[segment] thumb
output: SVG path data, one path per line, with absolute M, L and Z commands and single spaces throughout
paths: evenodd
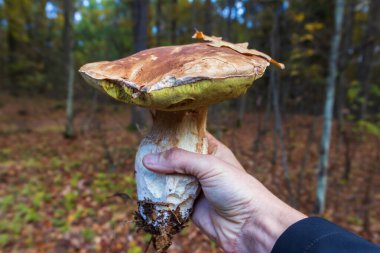
M 223 162 L 213 156 L 200 154 L 187 151 L 182 149 L 176 148 L 169 149 L 170 150 L 155 154 L 150 154 L 146 155 L 143 159 L 143 163 L 146 168 L 155 172 L 160 173 L 172 173 L 187 174 L 192 175 L 196 177 L 200 180 L 211 174 L 216 174 L 220 172 L 223 164 Z

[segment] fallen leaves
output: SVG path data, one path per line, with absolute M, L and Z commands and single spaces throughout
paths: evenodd
M 61 133 L 53 129 L 64 123 L 64 110 L 48 111 L 55 103 L 42 98 L 31 102 L 28 106 L 30 112 L 22 117 L 30 131 L 24 131 L 24 127 L 13 122 L 21 116 L 16 113 L 20 103 L 15 100 L 8 100 L 7 106 L 0 108 L 3 119 L 0 124 L 0 252 L 107 252 L 111 253 L 132 252 L 142 253 L 151 237 L 138 230 L 133 220 L 133 213 L 136 209 L 135 181 L 133 171 L 134 156 L 139 139 L 138 133 L 127 131 L 129 115 L 121 104 L 119 110 L 115 110 L 113 105 L 101 106 L 101 112 L 95 115 L 103 124 L 104 134 L 100 135 L 93 127 L 82 133 L 73 142 L 63 139 Z M 231 131 L 231 126 L 226 128 L 221 141 L 238 150 L 233 150 L 248 171 L 254 175 L 281 198 L 286 199 L 282 183 L 283 170 L 281 166 L 271 166 L 272 133 L 268 132 L 260 143 L 265 146 L 261 151 L 253 153 L 252 146 L 256 133 L 251 129 L 256 129 L 256 118 L 247 114 L 242 127 Z M 327 216 L 344 227 L 359 231 L 361 227 L 360 213 L 363 207 L 361 200 L 364 181 L 363 174 L 357 167 L 373 150 L 361 144 L 358 148 L 357 158 L 353 162 L 353 175 L 350 182 L 343 184 L 329 184 Z M 293 179 L 297 175 L 310 123 L 314 119 L 305 115 L 299 116 L 291 115 L 285 123 L 289 145 L 293 145 L 291 173 Z M 191 224 L 177 235 L 169 252 L 221 252 L 219 248 Z M 311 161 L 305 173 L 305 183 L 300 200 L 302 211 L 307 212 L 312 211 L 315 177 L 314 166 L 318 158 L 318 144 L 312 147 Z M 379 184 L 375 184 L 371 220 L 371 227 L 374 233 L 370 240 L 380 243 L 380 210 L 375 208 L 380 204 Z M 342 156 L 332 154 L 336 166 L 331 171 L 330 180 L 338 183 L 341 177 Z M 108 160 L 104 158 L 104 150 L 101 144 L 101 138 L 107 139 L 115 165 L 115 171 L 108 170 Z M 83 102 L 77 106 L 83 107 L 76 119 L 76 126 L 80 128 L 81 122 L 88 121 L 88 106 Z M 229 113 L 223 125 L 232 124 L 234 115 Z M 378 174 L 373 182 L 380 182 Z M 44 125 L 44 131 L 35 131 Z M 208 128 L 212 131 L 214 125 L 210 124 Z M 235 141 L 240 145 L 231 145 Z M 109 197 L 116 194 L 121 197 Z
M 104 133 L 100 134 L 96 128 L 92 127 L 72 141 L 65 140 L 60 131 L 56 131 L 63 122 L 64 110 L 48 110 L 58 102 L 45 100 L 29 102 L 27 114 L 20 116 L 17 112 L 19 103 L 13 100 L 0 109 L 0 114 L 4 115 L 0 127 L 0 252 L 92 252 L 111 253 L 132 252 L 141 253 L 150 239 L 143 231 L 138 231 L 132 216 L 136 210 L 136 200 L 134 170 L 134 157 L 139 139 L 138 133 L 127 131 L 129 112 L 125 110 L 116 110 L 111 106 L 104 107 L 95 116 L 103 125 Z M 105 156 L 102 138 L 106 138 L 115 166 L 114 170 L 109 170 L 109 162 Z M 76 126 L 88 121 L 88 106 L 82 103 L 83 108 L 76 118 Z M 24 126 L 14 124 L 21 117 L 30 130 L 24 132 Z M 178 245 L 187 236 L 177 237 Z M 181 247 L 180 252 L 191 252 L 186 250 Z

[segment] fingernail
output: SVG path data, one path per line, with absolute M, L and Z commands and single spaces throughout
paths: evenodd
M 150 166 L 157 165 L 158 163 L 158 161 L 159 155 L 155 154 L 150 154 L 146 155 L 143 159 L 144 164 L 149 166 L 150 164 Z

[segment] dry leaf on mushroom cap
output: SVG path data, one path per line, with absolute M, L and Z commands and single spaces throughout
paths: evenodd
M 247 55 L 253 55 L 261 57 L 265 59 L 269 62 L 274 64 L 277 68 L 284 69 L 285 65 L 276 61 L 266 54 L 254 49 L 248 49 L 248 42 L 234 44 L 226 41 L 223 41 L 221 37 L 209 36 L 206 35 L 199 31 L 196 31 L 192 38 L 201 39 L 211 42 L 207 44 L 214 47 L 228 47 L 240 53 Z

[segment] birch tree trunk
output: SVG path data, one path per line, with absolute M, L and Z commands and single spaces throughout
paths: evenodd
M 64 135 L 67 138 L 74 138 L 74 129 L 73 125 L 74 115 L 73 103 L 74 95 L 74 68 L 73 51 L 72 53 L 73 45 L 73 29 L 74 9 L 74 5 L 72 0 L 64 0 L 64 20 L 63 43 L 64 47 L 63 52 L 64 56 L 65 76 L 66 78 L 65 82 L 67 86 L 66 112 L 66 125 Z
M 317 190 L 316 194 L 317 199 L 315 209 L 316 213 L 320 214 L 324 212 L 325 208 L 325 201 L 327 186 L 327 172 L 329 164 L 329 154 L 331 131 L 333 116 L 333 110 L 335 90 L 335 85 L 337 74 L 337 68 L 339 47 L 341 38 L 342 23 L 345 0 L 335 0 L 335 29 L 331 40 L 331 44 L 328 67 L 329 67 L 327 80 L 326 95 L 324 110 L 324 120 L 320 151 L 320 160 L 317 173 Z

